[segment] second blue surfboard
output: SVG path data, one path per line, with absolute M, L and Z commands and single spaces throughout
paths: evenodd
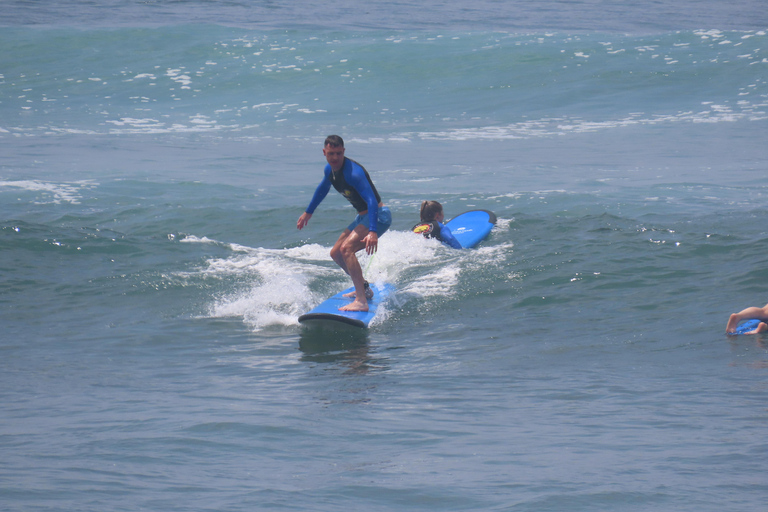
M 492 212 L 485 210 L 472 210 L 463 213 L 453 218 L 445 224 L 450 229 L 452 234 L 459 242 L 463 248 L 470 248 L 474 247 L 487 237 L 490 232 L 497 221 L 496 215 Z

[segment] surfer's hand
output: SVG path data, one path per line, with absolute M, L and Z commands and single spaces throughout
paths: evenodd
M 304 212 L 300 217 L 297 222 L 297 228 L 300 230 L 307 225 L 312 216 L 313 215 L 306 212 Z
M 364 239 L 365 244 L 366 252 L 369 255 L 373 254 L 377 251 L 378 237 L 377 233 L 370 230 Z

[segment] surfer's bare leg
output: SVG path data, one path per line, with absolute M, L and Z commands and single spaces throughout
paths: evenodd
M 739 312 L 730 315 L 726 328 L 726 333 L 734 333 L 739 323 L 745 320 L 758 319 L 762 322 L 755 331 L 748 333 L 751 334 L 768 331 L 768 325 L 764 325 L 767 320 L 768 322 L 768 304 L 762 308 L 758 307 L 749 307 Z M 760 331 L 762 325 L 766 326 Z
M 351 277 L 355 288 L 354 299 L 351 303 L 338 309 L 345 311 L 368 311 L 368 306 L 362 269 L 357 258 L 356 253 L 365 248 L 365 244 L 364 239 L 368 232 L 367 228 L 359 224 L 354 231 L 345 230 L 339 238 L 331 251 L 331 256 L 336 263 Z
M 348 274 L 349 274 L 344 258 L 341 253 L 341 246 L 350 235 L 352 232 L 346 228 L 345 230 L 339 237 L 337 241 L 334 245 L 330 252 L 331 257 L 338 266 Z

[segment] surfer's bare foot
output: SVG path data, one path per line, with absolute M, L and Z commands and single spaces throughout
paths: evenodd
M 373 290 L 369 288 L 366 288 L 365 294 L 366 298 L 370 300 L 371 299 L 373 298 L 374 294 Z M 348 298 L 356 298 L 356 292 L 353 291 L 343 295 L 343 297 Z
M 736 327 L 739 322 L 739 320 L 736 314 L 731 314 L 729 318 L 729 320 L 726 327 L 726 333 L 730 334 L 735 332 Z
M 365 285 L 365 295 L 368 300 L 372 299 L 374 295 L 373 289 L 370 287 L 368 282 L 366 280 Z M 348 298 L 356 298 L 356 293 L 357 292 L 353 291 L 343 295 L 343 297 Z
M 341 307 L 338 310 L 342 311 L 367 312 L 369 309 L 367 301 L 361 301 L 355 300 L 349 304 Z

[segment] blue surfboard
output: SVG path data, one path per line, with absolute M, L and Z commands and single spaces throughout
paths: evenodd
M 474 247 L 487 237 L 490 232 L 497 221 L 496 215 L 492 212 L 485 210 L 471 210 L 463 213 L 453 218 L 445 224 L 450 229 L 452 234 L 459 242 L 463 248 L 470 248 Z
M 750 319 L 752 320 L 747 320 L 737 326 L 736 330 L 733 334 L 740 335 L 745 334 L 752 331 L 756 329 L 761 321 L 762 320 L 756 319 Z
M 367 328 L 374 317 L 380 304 L 395 292 L 395 287 L 389 283 L 371 284 L 374 293 L 373 299 L 368 300 L 369 312 L 358 312 L 340 311 L 338 308 L 350 303 L 353 299 L 342 296 L 355 290 L 353 286 L 329 298 L 313 309 L 297 318 L 300 323 L 309 325 L 330 322 L 335 322 L 363 328 Z

